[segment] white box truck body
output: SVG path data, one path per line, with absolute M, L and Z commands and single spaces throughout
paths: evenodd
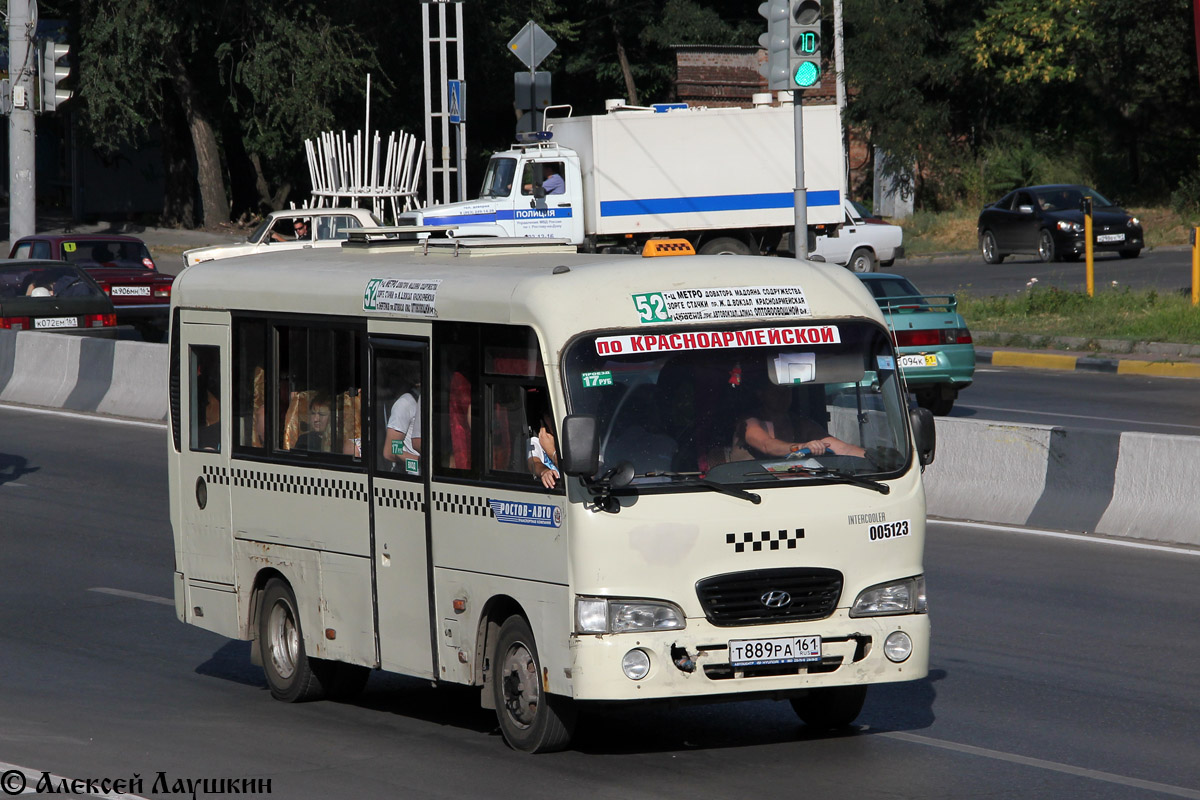
M 773 107 L 705 109 L 682 108 L 660 113 L 645 109 L 616 109 L 605 115 L 560 118 L 547 124 L 551 139 L 495 154 L 489 163 L 479 199 L 431 207 L 403 215 L 400 224 L 453 226 L 453 236 L 528 236 L 566 238 L 585 251 L 624 247 L 637 250 L 649 238 L 687 238 L 700 253 L 772 253 L 794 226 L 794 129 L 792 105 Z M 844 220 L 845 177 L 840 119 L 836 105 L 803 108 L 805 171 L 809 230 L 832 230 Z

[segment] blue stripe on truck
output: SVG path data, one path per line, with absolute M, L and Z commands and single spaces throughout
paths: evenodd
M 630 200 L 600 202 L 600 217 L 609 217 L 721 211 L 731 211 L 793 208 L 793 192 L 772 193 Z M 841 197 L 838 189 L 807 192 L 807 203 L 809 207 L 822 206 L 841 206 Z
M 424 216 L 422 224 L 427 225 L 457 225 L 477 223 L 491 223 L 503 220 L 514 220 L 561 218 L 572 218 L 572 207 L 563 208 L 531 209 L 499 209 L 493 212 L 470 214 L 439 216 Z

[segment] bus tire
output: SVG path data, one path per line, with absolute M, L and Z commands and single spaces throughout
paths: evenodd
M 277 578 L 269 581 L 264 590 L 258 621 L 258 633 L 264 672 L 272 697 L 285 702 L 303 702 L 319 698 L 323 693 L 322 683 L 305 652 L 301 627 L 294 594 L 286 582 Z
M 573 702 L 568 698 L 552 695 L 543 690 L 540 663 L 531 627 L 523 617 L 515 615 L 505 620 L 499 631 L 492 659 L 496 673 L 491 681 L 496 712 L 501 731 L 507 743 L 515 750 L 532 753 L 559 751 L 568 746 L 573 732 L 576 716 Z
M 821 730 L 835 730 L 849 727 L 859 715 L 865 702 L 867 685 L 856 685 L 819 688 L 811 689 L 807 695 L 790 701 L 794 711 L 807 726 Z

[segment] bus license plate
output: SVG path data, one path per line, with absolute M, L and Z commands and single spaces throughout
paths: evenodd
M 59 317 L 57 318 L 38 318 L 34 320 L 34 329 L 69 328 L 78 327 L 79 323 L 78 317 Z
M 821 661 L 821 636 L 801 636 L 793 637 L 742 640 L 730 640 L 728 644 L 730 656 L 730 663 L 732 667 Z
M 937 358 L 936 354 L 919 354 L 917 355 L 904 355 L 899 357 L 899 363 L 901 368 L 935 366 L 937 365 Z
M 1105 234 L 1096 236 L 1096 241 L 1099 243 L 1105 243 L 1124 242 L 1125 238 L 1125 234 Z

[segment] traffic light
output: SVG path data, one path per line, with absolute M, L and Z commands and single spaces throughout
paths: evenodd
M 794 89 L 814 88 L 820 86 L 821 68 L 821 0 L 789 0 L 788 27 L 788 37 L 790 48 L 788 71 L 790 83 L 787 88 Z
M 52 111 L 72 97 L 74 92 L 66 89 L 59 88 L 58 84 L 69 76 L 71 71 L 69 64 L 59 66 L 58 61 L 67 57 L 70 52 L 70 45 L 43 39 L 39 45 L 39 59 L 41 102 L 41 110 L 45 112 Z
M 769 0 L 758 7 L 759 14 L 765 17 L 768 23 L 768 31 L 759 37 L 759 43 L 766 51 L 766 62 L 759 67 L 759 72 L 767 79 L 768 89 L 772 91 L 792 89 L 788 68 L 790 48 L 788 29 L 789 0 Z

